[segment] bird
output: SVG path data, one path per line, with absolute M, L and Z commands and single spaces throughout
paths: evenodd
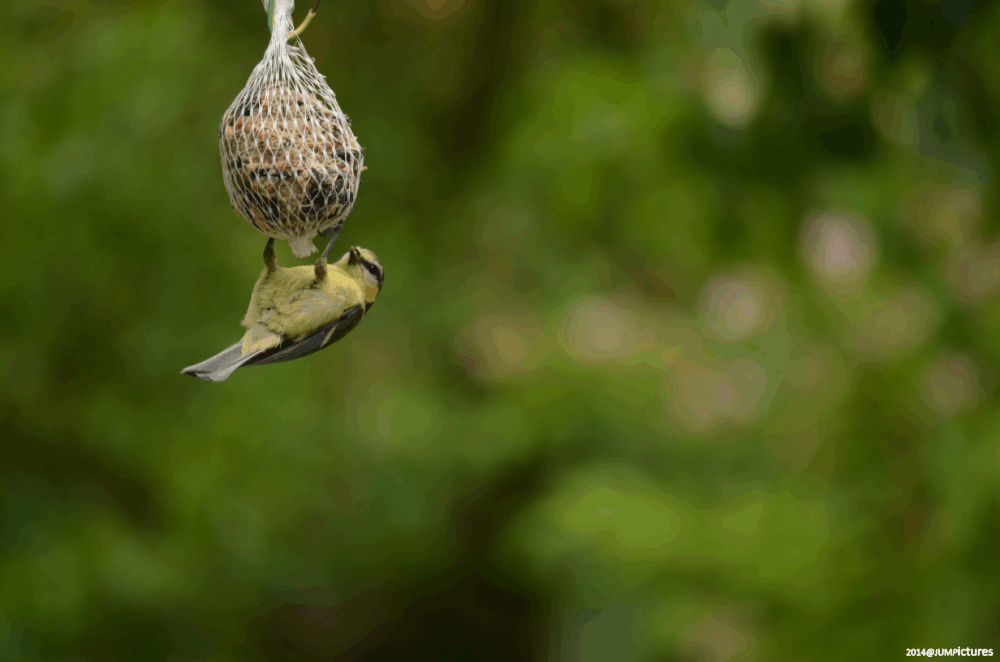
M 326 250 L 314 266 L 278 267 L 275 258 L 273 237 L 267 243 L 264 253 L 265 268 L 254 286 L 247 312 L 242 324 L 247 330 L 242 339 L 213 357 L 183 369 L 180 373 L 216 382 L 223 381 L 240 367 L 281 362 L 303 357 L 318 351 L 341 339 L 359 323 L 371 308 L 381 290 L 384 280 L 384 268 L 376 254 L 366 248 L 352 247 L 339 261 L 327 267 Z

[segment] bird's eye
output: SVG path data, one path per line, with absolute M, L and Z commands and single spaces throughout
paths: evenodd
M 379 274 L 377 267 L 376 268 L 373 264 L 365 263 L 365 267 L 369 272 L 370 273 L 377 278 L 378 278 Z

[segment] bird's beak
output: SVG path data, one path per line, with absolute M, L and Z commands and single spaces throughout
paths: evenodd
M 355 247 L 351 247 L 349 254 L 349 260 L 348 265 L 354 265 L 358 263 L 360 259 L 360 251 Z

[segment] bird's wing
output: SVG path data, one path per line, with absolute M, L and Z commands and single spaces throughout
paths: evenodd
M 318 351 L 339 340 L 357 325 L 364 315 L 364 306 L 358 305 L 349 308 L 336 319 L 297 341 L 289 343 L 259 354 L 246 361 L 243 365 L 260 365 L 291 360 L 305 356 Z

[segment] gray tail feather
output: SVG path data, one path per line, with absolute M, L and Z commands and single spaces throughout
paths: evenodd
M 242 340 L 231 346 L 214 356 L 201 362 L 188 367 L 182 370 L 180 373 L 198 377 L 204 380 L 219 382 L 224 381 L 237 369 L 259 353 L 242 354 Z

